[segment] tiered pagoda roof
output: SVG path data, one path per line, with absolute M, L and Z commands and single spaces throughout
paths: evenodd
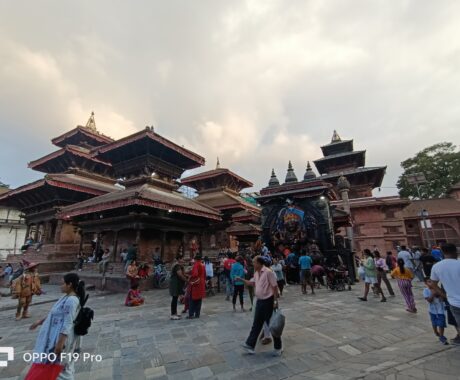
M 194 199 L 188 198 L 177 191 L 178 185 L 175 180 L 180 177 L 185 170 L 195 168 L 204 164 L 204 158 L 199 155 L 176 144 L 154 132 L 152 127 L 147 127 L 146 129 L 101 147 L 95 151 L 95 158 L 111 162 L 116 178 L 122 178 L 126 189 L 121 191 L 103 195 L 65 208 L 60 215 L 65 218 L 76 218 L 106 212 L 120 216 L 126 215 L 135 210 L 149 214 L 152 209 L 194 216 L 212 220 L 221 220 L 219 211 Z
M 226 168 L 217 168 L 212 170 L 211 170 L 187 177 L 181 180 L 181 184 L 194 188 L 200 193 L 206 191 L 223 188 L 228 188 L 237 192 L 253 186 L 253 183 L 243 178 Z
M 47 173 L 43 179 L 27 184 L 0 196 L 0 204 L 13 206 L 25 213 L 27 218 L 46 214 L 47 218 L 55 216 L 56 212 L 62 207 L 88 199 L 92 197 L 119 190 L 112 178 L 112 164 L 95 156 L 92 148 L 96 146 L 102 146 L 114 140 L 99 133 L 95 126 L 94 113 L 92 113 L 85 127 L 80 126 L 52 140 L 54 145 L 61 147 L 61 149 L 29 163 L 31 169 Z
M 39 180 L 22 186 L 1 195 L 0 196 L 0 204 L 5 204 L 14 207 L 27 214 L 45 210 L 62 207 L 78 201 L 87 199 L 92 197 L 119 190 L 114 184 L 108 181 L 96 180 L 90 177 L 66 173 L 67 174 L 50 174 Z
M 240 194 L 241 190 L 254 186 L 251 182 L 243 178 L 226 168 L 220 168 L 219 160 L 215 169 L 211 170 L 188 177 L 181 180 L 181 184 L 191 187 L 197 190 L 198 194 L 197 200 L 221 211 L 233 211 L 237 212 L 241 210 L 249 210 L 260 215 L 260 208 L 244 199 Z
M 107 194 L 64 208 L 61 214 L 64 218 L 69 218 L 92 213 L 98 213 L 105 211 L 119 209 L 125 209 L 131 206 L 139 206 L 147 208 L 151 208 L 184 214 L 203 217 L 215 220 L 220 220 L 220 213 L 216 210 L 192 199 L 188 198 L 177 192 L 168 192 L 154 187 L 148 184 L 145 184 L 139 187 L 135 187 L 113 193 Z
M 386 166 L 376 167 L 365 167 L 366 154 L 365 150 L 354 151 L 353 146 L 353 140 L 342 140 L 335 130 L 330 143 L 321 147 L 324 157 L 314 161 L 315 166 L 321 175 L 319 178 L 331 184 L 336 188 L 337 180 L 343 174 L 351 183 L 350 197 L 353 198 L 367 196 L 371 196 L 373 188 L 380 187 L 386 170 Z
M 178 145 L 154 132 L 153 127 L 146 127 L 146 129 L 121 139 L 108 144 L 97 149 L 95 157 L 111 162 L 115 172 L 118 177 L 135 177 L 144 174 L 155 174 L 172 180 L 180 178 L 185 170 L 196 168 L 204 165 L 205 161 L 203 157 L 183 147 Z
M 62 148 L 68 145 L 74 145 L 91 148 L 100 146 L 105 145 L 114 141 L 113 139 L 98 132 L 96 128 L 94 117 L 94 111 L 90 117 L 86 125 L 87 126 L 79 126 L 51 140 L 53 144 L 57 146 Z
M 71 168 L 80 168 L 90 170 L 97 173 L 108 175 L 112 175 L 112 167 L 111 163 L 96 157 L 94 155 L 89 149 L 83 147 L 72 145 L 67 145 L 62 148 L 41 158 L 31 162 L 27 165 L 31 169 L 47 173 L 61 173 L 65 172 Z

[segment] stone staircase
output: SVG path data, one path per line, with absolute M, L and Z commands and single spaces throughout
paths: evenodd
M 8 255 L 4 263 L 11 263 L 16 270 L 17 264 L 24 260 L 40 264 L 38 270 L 40 274 L 73 270 L 76 264 L 76 253 L 73 252 L 69 244 L 68 247 L 64 247 L 64 251 L 60 254 L 57 250 L 57 248 L 63 248 L 52 244 L 42 245 L 41 249 L 37 250 L 33 247 L 29 247 L 24 253 L 18 254 L 12 254 Z M 76 247 L 73 243 L 71 246 Z
M 120 262 L 110 262 L 107 266 L 106 276 L 107 275 L 114 275 L 125 276 L 124 266 L 126 266 L 122 263 Z M 83 267 L 81 272 L 84 273 L 99 273 L 99 267 L 98 263 L 85 263 L 84 262 Z

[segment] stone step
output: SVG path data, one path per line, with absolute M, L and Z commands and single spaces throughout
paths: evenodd
M 125 275 L 115 274 L 108 274 L 104 277 L 98 273 L 94 273 L 81 271 L 75 273 L 79 274 L 80 279 L 85 282 L 86 289 L 92 289 L 124 293 L 129 291 L 130 283 Z M 152 278 L 148 278 L 139 280 L 139 289 L 142 291 L 153 289 L 153 282 Z M 65 273 L 51 273 L 49 280 L 49 284 L 53 284 L 58 285 L 62 283 L 62 278 Z

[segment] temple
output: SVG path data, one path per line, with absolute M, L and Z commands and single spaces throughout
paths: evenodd
M 114 140 L 100 133 L 95 128 L 94 114 L 92 114 L 86 126 L 78 126 L 72 130 L 58 137 L 52 139 L 52 143 L 61 149 L 29 163 L 29 168 L 46 173 L 43 179 L 25 185 L 0 195 L 0 205 L 17 208 L 24 217 L 27 225 L 26 236 L 40 244 L 41 258 L 51 259 L 58 257 L 63 261 L 66 257 L 72 262 L 77 251 L 79 237 L 73 225 L 57 216 L 63 207 L 76 203 L 104 194 L 120 190 L 115 185 L 111 163 L 95 157 L 94 149 Z
M 324 157 L 314 161 L 316 167 L 321 176 L 321 179 L 331 184 L 335 187 L 340 176 L 345 175 L 351 185 L 349 197 L 354 198 L 371 197 L 373 189 L 380 187 L 386 170 L 386 166 L 370 167 L 365 167 L 365 150 L 354 151 L 353 144 L 353 140 L 342 140 L 335 130 L 330 143 L 321 147 Z
M 237 251 L 239 243 L 249 244 L 253 243 L 257 240 L 261 233 L 260 224 L 260 208 L 255 204 L 251 203 L 245 198 L 240 195 L 241 190 L 254 186 L 251 182 L 234 173 L 228 169 L 220 167 L 219 158 L 215 169 L 211 170 L 187 177 L 181 180 L 182 184 L 195 189 L 198 194 L 196 200 L 211 207 L 220 211 L 222 216 L 222 221 L 213 225 L 209 231 L 209 249 L 220 248 L 229 248 Z
M 202 166 L 205 161 L 203 157 L 178 145 L 154 132 L 153 127 L 146 127 L 146 129 L 95 149 L 94 154 L 100 160 L 110 162 L 115 176 L 124 189 L 109 193 L 63 208 L 60 213 L 60 217 L 78 227 L 81 234 L 81 247 L 85 247 L 95 236 L 100 244 L 114 252 L 116 261 L 119 261 L 119 253 L 123 248 L 127 248 L 135 242 L 138 246 L 138 260 L 150 262 L 156 254 L 166 261 L 172 261 L 178 253 L 191 252 L 191 255 L 202 250 L 204 233 L 208 230 L 211 222 L 220 221 L 221 216 L 219 211 L 197 200 L 186 197 L 178 191 L 180 185 L 178 181 L 184 171 Z

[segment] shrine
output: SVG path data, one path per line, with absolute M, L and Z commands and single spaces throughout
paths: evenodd
M 254 186 L 251 182 L 234 173 L 228 169 L 220 167 L 219 159 L 215 169 L 204 172 L 181 179 L 182 184 L 193 188 L 197 191 L 198 195 L 195 199 L 200 202 L 212 207 L 220 211 L 222 216 L 222 221 L 213 224 L 207 232 L 207 239 L 204 240 L 210 243 L 204 248 L 215 249 L 229 248 L 233 251 L 238 250 L 239 243 L 252 245 L 259 237 L 261 232 L 260 223 L 260 207 L 250 202 L 240 194 L 241 190 Z
M 332 209 L 329 202 L 337 199 L 337 194 L 330 184 L 315 176 L 309 164 L 302 180 L 298 180 L 290 161 L 285 180 L 281 185 L 273 169 L 268 186 L 260 190 L 260 195 L 257 199 L 262 207 L 262 221 L 263 239 L 273 251 L 279 251 L 286 247 L 297 251 L 301 249 L 309 250 L 313 244 L 317 244 L 322 252 L 333 250 L 335 245 L 334 236 L 334 228 L 332 220 Z

